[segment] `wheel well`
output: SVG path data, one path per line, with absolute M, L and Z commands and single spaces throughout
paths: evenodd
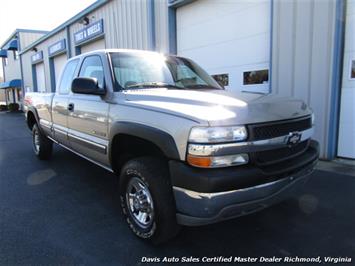
M 162 158 L 166 159 L 166 156 L 158 146 L 152 142 L 138 137 L 126 134 L 119 134 L 114 137 L 112 143 L 111 158 L 112 166 L 113 170 L 118 173 L 123 165 L 129 160 L 133 158 L 144 156 L 150 156 Z
M 32 129 L 34 125 L 35 123 L 36 125 L 36 119 L 33 113 L 34 112 L 29 111 L 27 114 L 27 124 L 30 130 L 32 130 Z

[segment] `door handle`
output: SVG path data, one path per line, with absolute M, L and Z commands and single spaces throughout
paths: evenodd
M 69 103 L 67 108 L 69 112 L 70 110 L 71 112 L 74 111 L 74 103 Z

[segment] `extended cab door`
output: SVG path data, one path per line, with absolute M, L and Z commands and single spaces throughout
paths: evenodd
M 70 108 L 68 119 L 68 126 L 69 130 L 68 135 L 71 147 L 75 151 L 95 161 L 104 165 L 109 165 L 108 154 L 108 116 L 109 104 L 104 99 L 105 96 L 85 94 L 72 93 L 68 104 Z M 103 62 L 102 58 L 98 55 L 89 55 L 83 59 L 78 76 L 81 77 L 90 77 L 97 78 L 99 87 L 103 89 L 105 88 L 105 76 Z
M 56 93 L 53 98 L 52 103 L 52 118 L 54 134 L 54 139 L 65 146 L 69 147 L 69 142 L 67 134 L 68 134 L 68 120 L 67 122 L 68 114 L 68 104 L 70 95 L 71 83 L 77 71 L 76 70 L 80 59 L 74 59 L 76 60 L 68 61 L 62 73 L 60 81 L 57 86 Z

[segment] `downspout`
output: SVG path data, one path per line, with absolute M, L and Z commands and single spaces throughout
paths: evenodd
M 6 81 L 5 72 L 5 66 L 4 61 L 5 61 L 3 57 L 2 59 L 2 66 L 3 76 L 4 82 Z M 4 90 L 5 96 L 6 107 L 8 104 L 7 89 L 5 88 Z
M 67 54 L 67 59 L 70 59 L 72 56 L 71 46 L 71 42 L 70 29 L 68 25 L 66 28 L 66 35 L 67 39 L 66 37 Z
M 17 36 L 18 40 L 18 47 L 19 57 L 20 67 L 21 83 L 21 90 L 20 109 L 23 110 L 23 101 L 25 97 L 24 81 L 23 76 L 23 70 L 22 59 L 22 55 L 20 54 L 21 48 L 20 38 L 20 34 L 18 32 Z
M 155 51 L 156 49 L 156 40 L 155 21 L 155 0 L 149 0 L 148 5 L 148 23 L 149 41 L 149 50 Z

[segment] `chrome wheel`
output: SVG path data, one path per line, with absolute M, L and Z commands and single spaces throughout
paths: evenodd
M 40 138 L 38 130 L 35 130 L 33 136 L 33 146 L 35 153 L 38 153 L 40 149 Z
M 141 228 L 147 228 L 153 223 L 154 217 L 154 211 L 153 200 L 149 190 L 147 186 L 143 183 L 141 179 L 137 177 L 132 177 L 128 183 L 126 193 L 126 203 L 131 216 L 135 221 Z

